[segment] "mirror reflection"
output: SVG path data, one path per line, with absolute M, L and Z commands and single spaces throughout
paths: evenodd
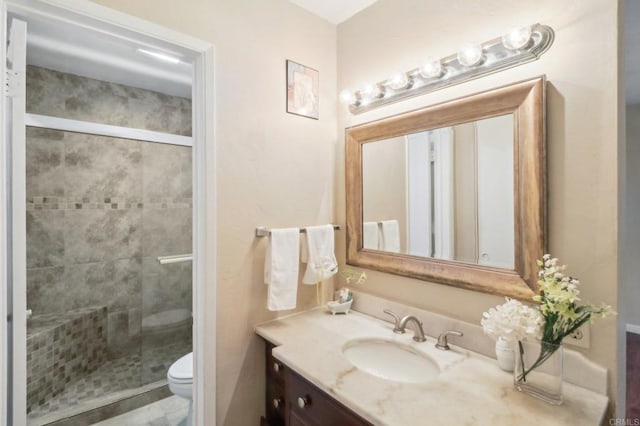
M 514 124 L 513 113 L 363 144 L 362 152 L 363 206 L 363 245 L 365 249 L 462 262 L 514 270 Z

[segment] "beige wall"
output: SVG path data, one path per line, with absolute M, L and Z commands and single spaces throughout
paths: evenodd
M 407 250 L 407 218 L 406 145 L 404 137 L 398 137 L 364 145 L 362 154 L 363 170 L 363 221 L 399 220 L 400 250 L 404 254 Z
M 540 22 L 551 26 L 556 31 L 556 39 L 548 52 L 538 61 L 356 116 L 351 115 L 341 106 L 338 117 L 338 164 L 343 164 L 343 129 L 349 126 L 544 74 L 549 80 L 547 113 L 549 194 L 548 198 L 549 230 L 549 251 L 569 265 L 569 273 L 581 278 L 583 300 L 616 304 L 617 290 L 617 65 L 617 3 L 611 0 L 558 1 L 554 0 L 525 0 L 514 2 L 495 0 L 470 1 L 466 0 L 380 0 L 371 7 L 338 27 L 338 87 L 356 89 L 367 83 L 383 80 L 397 70 L 410 70 L 428 55 L 442 57 L 456 51 L 458 46 L 467 41 L 481 42 L 498 36 L 512 26 Z M 498 297 L 371 271 L 363 290 L 478 324 L 483 311 L 504 301 Z M 591 329 L 591 348 L 583 351 L 590 359 L 610 368 L 610 391 L 615 394 L 616 343 L 615 319 L 596 322 Z M 336 182 L 336 216 L 344 223 L 344 172 L 340 166 Z M 429 330 L 427 324 L 427 332 L 434 334 L 442 330 Z
M 336 126 L 336 27 L 283 0 L 195 0 L 184 2 L 165 0 L 98 0 L 102 4 L 199 38 L 215 45 L 216 122 L 218 211 L 217 336 L 217 367 L 207 366 L 206 382 L 217 382 L 217 418 L 220 425 L 256 425 L 264 408 L 264 347 L 252 331 L 255 324 L 278 316 L 266 310 L 266 287 L 263 283 L 263 264 L 267 240 L 254 238 L 254 228 L 258 225 L 277 227 L 327 223 L 333 220 Z M 320 120 L 314 120 L 285 113 L 285 59 L 291 59 L 320 71 Z M 300 287 L 298 307 L 310 307 L 315 301 L 314 287 Z

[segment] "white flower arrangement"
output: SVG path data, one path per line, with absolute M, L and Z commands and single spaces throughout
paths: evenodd
M 526 339 L 527 337 L 540 338 L 544 320 L 539 311 L 523 304 L 517 300 L 506 298 L 506 303 L 495 307 L 484 313 L 481 322 L 485 333 L 497 339 L 500 338 L 509 342 L 514 342 Z
M 534 337 L 541 341 L 541 351 L 539 357 L 527 370 L 523 371 L 518 380 L 526 381 L 526 375 L 531 371 L 545 362 L 558 348 L 564 338 L 578 329 L 587 321 L 594 321 L 597 316 L 602 318 L 615 313 L 609 305 L 602 305 L 598 307 L 590 304 L 578 305 L 580 291 L 578 287 L 580 283 L 578 279 L 565 275 L 566 265 L 560 265 L 558 258 L 552 258 L 550 254 L 545 254 L 542 259 L 537 261 L 540 270 L 538 274 L 539 294 L 533 297 L 533 301 L 538 303 L 537 308 L 531 308 L 517 301 L 507 298 L 507 302 L 484 313 L 481 323 L 486 333 L 496 338 L 500 337 L 508 341 L 518 342 L 520 357 L 523 357 L 523 346 L 521 342 L 528 337 Z
M 537 261 L 540 270 L 538 274 L 539 294 L 533 297 L 534 301 L 540 303 L 535 309 L 527 306 L 515 300 L 507 298 L 507 302 L 484 313 L 481 323 L 486 333 L 496 338 L 501 337 L 506 340 L 515 341 L 523 340 L 527 337 L 535 337 L 544 342 L 560 345 L 566 336 L 571 334 L 587 321 L 592 321 L 597 317 L 605 317 L 613 312 L 610 306 L 578 305 L 580 291 L 578 287 L 580 283 L 578 279 L 565 275 L 566 265 L 560 265 L 558 259 L 546 253 L 542 259 Z
M 542 260 L 538 260 L 537 263 L 540 269 L 538 283 L 540 291 L 538 295 L 534 296 L 533 300 L 539 303 L 539 309 L 545 320 L 541 341 L 559 345 L 565 337 L 571 334 L 588 321 L 592 322 L 598 317 L 603 318 L 614 313 L 611 307 L 603 304 L 599 307 L 590 304 L 580 305 L 576 303 L 580 300 L 578 287 L 580 283 L 578 279 L 565 275 L 566 265 L 560 265 L 557 258 L 552 258 L 550 254 L 545 254 Z

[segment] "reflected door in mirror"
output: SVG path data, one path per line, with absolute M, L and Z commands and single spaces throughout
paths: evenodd
M 367 143 L 362 147 L 363 245 L 365 249 L 437 259 L 450 260 L 509 269 L 514 269 L 514 132 L 513 113 L 489 118 Z

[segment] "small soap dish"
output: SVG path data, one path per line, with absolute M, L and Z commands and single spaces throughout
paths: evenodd
M 341 303 L 338 301 L 332 301 L 328 302 L 327 306 L 332 315 L 339 314 L 347 314 L 349 311 L 353 302 L 353 299 L 348 300 L 348 301 Z

